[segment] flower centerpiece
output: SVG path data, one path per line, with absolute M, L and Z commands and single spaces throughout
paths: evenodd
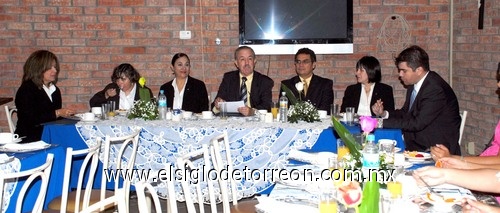
M 149 89 L 145 88 L 146 79 L 143 77 L 141 77 L 138 82 L 140 86 L 139 91 L 140 99 L 134 102 L 134 105 L 129 112 L 128 117 L 129 119 L 140 118 L 144 119 L 145 120 L 153 120 L 157 119 L 158 115 L 159 115 L 157 106 L 155 102 L 151 100 Z
M 288 98 L 291 105 L 288 112 L 288 121 L 291 123 L 296 123 L 299 121 L 304 121 L 310 123 L 317 121 L 320 121 L 318 110 L 316 108 L 311 102 L 307 101 L 302 101 L 300 94 L 303 91 L 304 87 L 302 82 L 299 82 L 294 85 L 299 93 L 299 99 L 296 98 L 291 90 L 283 84 L 281 85 L 283 92 L 284 90 Z
M 350 154 L 345 155 L 342 161 L 344 164 L 344 168 L 353 169 L 361 169 L 362 165 L 362 150 L 363 146 L 355 141 L 355 139 L 353 136 L 345 126 L 339 122 L 335 116 L 332 116 L 333 127 L 340 137 L 344 142 L 348 148 L 350 152 Z M 364 183 L 363 188 L 363 192 L 362 197 L 361 206 L 355 206 L 356 212 L 364 213 L 365 212 L 373 212 L 373 210 L 378 209 L 379 199 L 379 192 L 380 184 L 376 180 L 376 173 L 371 173 L 372 177 L 371 181 Z M 371 132 L 374 130 L 377 125 L 377 120 L 368 116 L 364 116 L 360 118 L 360 125 L 363 132 L 363 139 Z M 384 163 L 384 157 L 382 154 L 380 161 L 381 169 L 386 169 L 386 163 Z

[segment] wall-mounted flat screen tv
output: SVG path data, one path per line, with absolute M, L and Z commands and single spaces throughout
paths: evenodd
M 307 47 L 314 50 L 318 54 L 346 54 L 353 53 L 353 4 L 352 0 L 239 0 L 239 36 L 240 46 L 246 45 L 251 47 L 255 50 L 256 54 L 295 54 L 297 50 L 303 47 Z

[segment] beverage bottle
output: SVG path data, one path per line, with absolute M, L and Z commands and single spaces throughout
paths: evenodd
M 158 103 L 159 119 L 162 120 L 166 120 L 167 106 L 167 99 L 164 93 L 164 90 L 160 90 L 160 94 L 158 98 Z
M 372 134 L 368 134 L 366 137 L 366 141 L 367 141 L 364 147 L 362 155 L 362 170 L 365 180 L 369 180 L 367 178 L 371 177 L 370 172 L 377 172 L 380 166 L 380 161 L 379 152 L 377 144 L 375 144 L 375 136 Z
M 281 96 L 279 100 L 279 106 L 280 104 L 279 113 L 279 118 L 281 122 L 285 123 L 287 122 L 288 106 L 288 99 L 285 92 L 282 92 Z

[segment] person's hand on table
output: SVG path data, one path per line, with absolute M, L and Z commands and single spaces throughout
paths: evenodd
M 465 213 L 500 213 L 500 208 L 486 204 L 480 201 L 473 200 L 468 198 L 464 198 L 461 205 L 462 207 L 462 212 Z
M 434 161 L 438 161 L 440 159 L 444 157 L 450 157 L 451 155 L 447 147 L 441 144 L 436 144 L 436 146 L 432 146 L 430 149 L 431 153 L 431 155 Z
M 378 99 L 376 103 L 371 107 L 374 114 L 381 117 L 384 117 L 385 112 L 384 110 L 383 101 L 380 99 Z
M 425 183 L 422 182 L 421 177 L 428 185 L 433 186 L 441 184 L 446 183 L 447 177 L 446 173 L 446 169 L 434 167 L 432 166 L 429 166 L 425 167 L 414 170 L 413 175 L 414 178 L 419 186 L 425 186 Z
M 108 88 L 105 93 L 105 98 L 107 99 L 111 97 L 113 97 L 117 95 L 117 90 L 114 88 Z
M 254 110 L 252 108 L 245 106 L 241 107 L 239 107 L 238 110 L 238 112 L 245 116 L 249 116 L 254 115 Z
M 225 102 L 225 100 L 219 97 L 217 97 L 214 102 L 214 107 L 218 110 L 220 110 L 219 105 L 219 103 L 224 102 Z
M 451 157 L 443 157 L 445 158 L 441 158 L 440 160 L 444 168 L 448 168 L 463 169 L 472 169 L 471 166 L 472 164 L 466 161 Z
M 59 109 L 55 111 L 56 115 L 56 117 L 65 117 L 74 115 L 77 112 L 71 109 L 63 108 L 62 108 L 60 109 Z

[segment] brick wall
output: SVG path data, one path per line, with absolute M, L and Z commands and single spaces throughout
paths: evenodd
M 145 0 L 112 1 L 108 0 L 10 1 L 4 0 L 0 7 L 0 60 L 0 96 L 14 96 L 22 75 L 22 66 L 29 54 L 37 49 L 48 49 L 56 53 L 62 63 L 59 84 L 63 94 L 63 105 L 75 108 L 79 111 L 88 110 L 88 99 L 110 81 L 110 74 L 115 66 L 124 62 L 132 63 L 148 80 L 148 84 L 156 95 L 160 85 L 172 79 L 172 74 L 169 68 L 171 56 L 178 52 L 185 52 L 191 57 L 191 75 L 204 81 L 207 85 L 208 92 L 216 92 L 224 72 L 235 69 L 232 59 L 234 49 L 238 46 L 238 0 L 217 0 L 201 1 L 187 0 L 187 30 L 192 31 L 192 40 L 179 40 L 179 31 L 184 29 L 184 1 L 178 0 L 163 1 Z M 404 1 L 354 0 L 354 54 L 342 55 L 319 55 L 316 74 L 334 79 L 335 102 L 340 103 L 346 86 L 355 82 L 354 71 L 356 60 L 365 55 L 375 55 L 382 63 L 383 81 L 394 87 L 397 107 L 401 106 L 404 101 L 405 92 L 403 87 L 398 80 L 393 61 L 394 53 L 380 51 L 377 36 L 385 19 L 393 14 L 401 15 L 407 20 L 411 34 L 410 43 L 419 45 L 428 50 L 431 58 L 431 68 L 439 73 L 446 79 L 450 79 L 449 56 L 449 1 L 408 0 Z M 280 80 L 294 76 L 293 63 L 293 55 L 260 55 L 255 69 L 268 75 L 275 80 L 274 96 L 277 100 Z M 458 2 L 454 7 L 474 13 L 468 9 L 474 1 Z M 455 72 L 463 71 L 457 68 L 462 65 L 473 65 L 465 59 L 455 63 Z M 455 82 L 468 81 L 463 78 L 468 74 L 454 74 L 453 78 Z M 5 114 L 0 113 L 0 129 L 6 131 Z M 498 31 L 490 34 L 491 43 L 498 42 Z M 455 28 L 456 40 L 460 39 L 459 34 L 472 32 L 461 32 Z M 462 104 L 482 103 L 482 100 L 477 102 L 460 100 Z M 484 124 L 484 131 L 491 131 L 491 125 Z M 465 91 L 457 91 L 458 97 L 466 96 Z M 215 45 L 215 38 L 221 38 L 221 45 Z M 490 95 L 493 108 L 495 104 L 494 96 Z M 462 19 L 474 19 L 473 14 Z M 491 11 L 498 17 L 498 7 L 495 12 Z
M 475 152 L 478 153 L 484 149 L 484 144 L 487 143 L 494 133 L 494 129 L 499 119 L 500 110 L 499 105 L 499 99 L 497 93 L 496 74 L 498 63 L 500 63 L 500 3 L 493 1 L 485 1 L 484 20 L 484 27 L 482 30 L 478 29 L 478 20 L 479 14 L 476 0 L 460 0 L 455 2 L 454 29 L 453 45 L 454 49 L 453 62 L 453 85 L 459 99 L 461 108 L 468 111 L 469 115 L 466 121 L 466 125 L 462 145 L 467 146 L 468 142 L 475 142 Z

